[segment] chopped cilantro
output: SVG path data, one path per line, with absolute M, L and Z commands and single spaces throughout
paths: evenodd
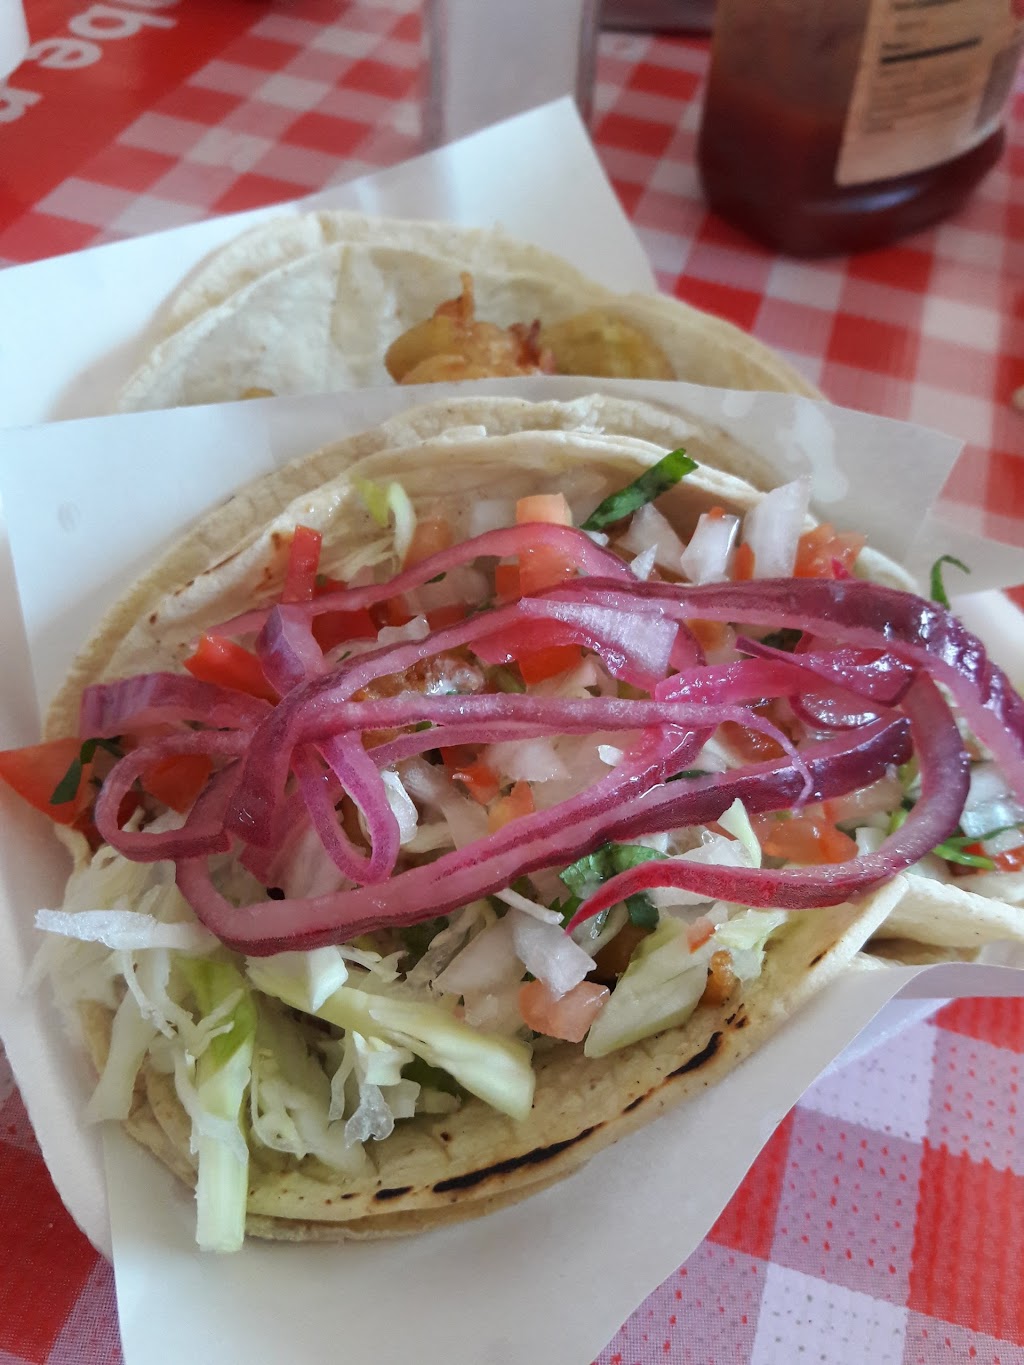
M 641 892 L 627 898 L 626 903 L 630 921 L 635 927 L 651 930 L 656 929 L 659 922 L 659 913 L 657 908 L 646 894 Z
M 625 518 L 662 495 L 698 466 L 681 448 L 667 454 L 632 482 L 604 499 L 582 524 L 583 531 L 598 531 Z
M 800 629 L 785 628 L 770 633 L 761 638 L 761 644 L 788 652 L 793 652 L 803 633 Z
M 75 799 L 83 776 L 84 766 L 92 761 L 98 747 L 117 758 L 124 757 L 120 743 L 120 736 L 109 739 L 92 738 L 83 742 L 79 754 L 72 762 L 50 798 L 50 805 L 65 804 Z
M 576 910 L 587 890 L 610 879 L 617 874 L 652 860 L 662 860 L 667 856 L 647 846 L 607 843 L 594 852 L 578 860 L 560 873 L 560 877 L 577 901 Z M 645 893 L 638 893 L 625 900 L 631 922 L 639 927 L 651 929 L 658 925 L 658 910 Z
M 561 916 L 563 925 L 567 924 L 582 903 L 581 898 L 570 892 L 563 901 L 557 898 L 550 903 L 550 909 Z
M 943 579 L 943 565 L 948 564 L 955 566 L 967 574 L 971 573 L 970 568 L 959 559 L 954 556 L 947 554 L 939 557 L 932 566 L 930 578 L 930 595 L 933 601 L 948 609 L 950 603 Z
M 441 582 L 447 574 L 443 571 L 426 581 L 429 584 L 435 584 Z

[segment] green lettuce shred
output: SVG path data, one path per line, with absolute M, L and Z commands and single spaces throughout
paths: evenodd
M 201 1249 L 227 1253 L 240 1249 L 244 1241 L 248 1186 L 248 1150 L 240 1118 L 250 1082 L 257 1014 L 252 995 L 242 974 L 232 964 L 213 959 L 180 957 L 179 964 L 190 985 L 200 1016 L 208 1017 L 234 997 L 238 998 L 220 1023 L 220 1028 L 195 1063 L 195 1084 L 200 1103 L 213 1118 L 235 1124 L 242 1143 L 232 1145 L 201 1132 L 194 1134 L 193 1145 L 198 1155 L 197 1200 L 197 1243 Z

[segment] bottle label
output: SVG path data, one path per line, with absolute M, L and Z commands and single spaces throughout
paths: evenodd
M 867 24 L 835 173 L 837 184 L 850 185 L 899 176 L 945 162 L 983 142 L 1002 123 L 1024 41 L 1024 17 L 1020 0 L 869 0 Z

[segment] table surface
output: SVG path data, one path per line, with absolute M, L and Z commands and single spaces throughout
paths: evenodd
M 949 1004 L 881 1049 L 824 1076 L 782 1124 L 699 1250 L 634 1313 L 599 1358 L 601 1365 L 648 1365 L 663 1359 L 700 1365 L 787 1365 L 791 1362 L 1024 1365 L 1024 1131 L 1016 1118 L 1024 1048 L 1024 1001 L 965 1001 Z M 0 121 L 0 264 L 11 264 L 297 196 L 402 159 L 419 151 L 420 20 L 412 0 L 348 3 L 341 0 L 135 2 L 138 31 L 95 44 L 88 65 L 53 70 L 71 49 L 43 48 L 8 80 L 8 121 Z M 604 34 L 601 43 L 593 132 L 603 163 L 654 264 L 662 289 L 735 321 L 783 352 L 837 402 L 941 427 L 968 442 L 946 491 L 970 527 L 1024 545 L 1024 417 L 1010 401 L 1024 381 L 1024 94 L 1017 95 L 1007 152 L 962 213 L 931 231 L 857 258 L 809 263 L 783 259 L 753 244 L 704 210 L 693 161 L 707 44 L 699 38 Z M 49 1180 L 16 1088 L 0 1052 L 0 1365 L 114 1365 L 120 1358 L 112 1271 L 73 1226 Z M 81 0 L 28 0 L 29 25 L 35 42 L 69 35 Z

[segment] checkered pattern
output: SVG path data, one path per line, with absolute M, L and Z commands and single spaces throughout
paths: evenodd
M 640 1307 L 601 1356 L 599 1364 L 788 1365 L 803 1358 L 835 1365 L 1024 1364 L 1024 1299 L 1017 1282 L 1024 1259 L 1024 1137 L 1017 1111 L 1024 1045 L 1024 1001 L 958 1001 L 881 1051 L 824 1077 L 778 1130 L 700 1250 Z M 663 289 L 734 320 L 786 354 L 838 402 L 943 427 L 970 443 L 947 489 L 970 527 L 1024 544 L 1024 418 L 1009 402 L 1024 377 L 1024 98 L 1019 94 L 1006 155 L 958 217 L 902 244 L 847 260 L 795 263 L 760 249 L 704 211 L 693 161 L 706 50 L 702 41 L 604 34 L 593 129 L 605 165 L 650 254 Z M 144 10 L 173 21 L 103 44 L 100 59 L 77 70 L 49 70 L 29 61 L 8 84 L 41 95 L 20 120 L 0 125 L 0 264 L 22 261 L 300 195 L 414 154 L 419 140 L 419 21 L 413 0 L 197 0 L 191 3 Z M 0 1053 L 0 1365 L 111 1365 L 120 1359 L 111 1273 L 71 1224 L 47 1176 L 21 1103 Z M 84 0 L 28 0 L 29 24 L 35 41 L 64 34 Z

